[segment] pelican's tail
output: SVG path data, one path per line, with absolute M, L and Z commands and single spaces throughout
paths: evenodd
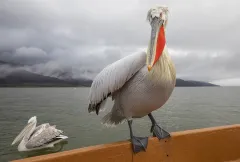
M 115 102 L 111 111 L 102 118 L 102 124 L 106 125 L 107 126 L 114 126 L 122 123 L 123 121 L 124 123 L 125 116 L 123 114 L 121 107 L 119 105 L 121 104 L 118 104 L 115 100 Z
M 105 126 L 110 126 L 110 127 L 120 124 L 124 121 L 125 117 L 124 116 L 120 116 L 116 113 L 111 111 L 102 118 L 102 124 L 107 125 Z

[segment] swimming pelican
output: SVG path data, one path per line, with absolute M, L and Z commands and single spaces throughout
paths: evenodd
M 94 79 L 90 89 L 88 110 L 90 113 L 95 111 L 98 116 L 99 111 L 103 108 L 107 98 L 111 96 L 114 101 L 114 105 L 109 113 L 102 118 L 102 123 L 106 125 L 116 125 L 123 122 L 126 119 L 128 123 L 133 150 L 136 153 L 146 149 L 148 144 L 148 137 L 137 137 L 133 135 L 132 126 L 132 118 L 140 118 L 148 115 L 152 123 L 151 132 L 159 139 L 170 137 L 170 134 L 158 125 L 152 115 L 151 112 L 158 109 L 164 105 L 171 95 L 176 83 L 176 74 L 175 67 L 168 53 L 165 37 L 165 31 L 168 19 L 168 7 L 162 6 L 157 6 L 150 9 L 147 14 L 147 19 L 151 26 L 151 34 L 147 52 L 138 52 L 127 56 L 111 64 L 103 69 Z
M 18 146 L 18 151 L 22 152 L 23 151 L 32 151 L 46 148 L 50 148 L 54 147 L 54 145 L 68 138 L 67 136 L 61 135 L 63 132 L 62 130 L 58 130 L 55 125 L 51 126 L 47 123 L 42 124 L 37 127 L 36 126 L 37 122 L 37 118 L 35 115 L 28 120 L 28 124 L 27 125 L 14 140 L 12 143 L 12 145 L 16 144 L 17 142 L 21 142 L 20 143 Z

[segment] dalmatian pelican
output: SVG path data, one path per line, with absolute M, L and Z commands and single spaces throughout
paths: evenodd
M 69 137 L 62 135 L 63 131 L 55 128 L 57 127 L 54 125 L 52 126 L 47 123 L 42 124 L 36 127 L 37 122 L 37 118 L 38 117 L 34 116 L 29 119 L 27 124 L 25 127 L 14 140 L 12 143 L 12 145 L 14 145 L 19 142 L 18 149 L 19 152 L 23 152 L 34 151 L 47 148 L 53 148 L 55 144 L 67 139 Z
M 90 89 L 88 109 L 89 113 L 94 112 L 98 115 L 100 110 L 103 110 L 107 98 L 112 97 L 114 104 L 110 112 L 103 117 L 102 123 L 106 125 L 116 125 L 122 123 L 123 121 L 127 121 L 129 126 L 131 141 L 133 148 L 133 152 L 137 153 L 141 151 L 146 151 L 148 143 L 148 137 L 135 137 L 132 128 L 132 120 L 135 118 L 140 118 L 148 115 L 152 124 L 151 131 L 158 139 L 169 138 L 170 134 L 158 125 L 152 114 L 153 111 L 162 107 L 170 97 L 174 89 L 176 82 L 176 72 L 174 64 L 168 52 L 166 41 L 165 32 L 168 20 L 168 7 L 164 6 L 156 6 L 149 9 L 147 16 L 147 20 L 150 24 L 151 28 L 151 33 L 147 51 L 145 52 L 137 52 L 127 56 L 105 67 L 94 79 Z

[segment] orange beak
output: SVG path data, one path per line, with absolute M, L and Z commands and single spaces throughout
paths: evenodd
M 154 52 L 154 51 L 156 52 L 152 54 L 155 57 L 151 59 L 153 60 L 152 62 L 149 66 L 148 64 L 148 71 L 150 71 L 154 65 L 158 60 L 162 54 L 163 51 L 166 43 L 165 34 L 164 28 L 163 25 L 161 25 L 157 36 L 157 39 L 153 41 L 156 41 L 156 50 L 151 49 L 153 50 L 150 50 Z M 149 47 L 152 48 L 154 48 L 154 44 L 153 47 Z M 149 54 L 151 55 L 151 53 Z

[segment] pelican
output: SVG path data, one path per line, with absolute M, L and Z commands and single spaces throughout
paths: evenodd
M 151 121 L 152 125 L 150 130 L 158 139 L 169 138 L 170 134 L 158 125 L 151 112 L 160 108 L 165 104 L 173 92 L 176 82 L 176 73 L 174 64 L 171 58 L 170 58 L 166 44 L 165 32 L 168 19 L 168 7 L 164 6 L 155 6 L 157 7 L 150 8 L 147 14 L 147 20 L 150 24 L 151 28 L 151 33 L 147 51 L 137 52 L 127 56 L 105 67 L 94 79 L 89 92 L 89 104 L 88 109 L 89 113 L 94 112 L 98 115 L 100 110 L 103 110 L 107 98 L 112 97 L 114 104 L 110 112 L 102 118 L 102 124 L 109 125 L 117 125 L 127 120 L 129 128 L 132 146 L 134 153 L 137 153 L 141 151 L 146 151 L 148 143 L 148 137 L 138 137 L 134 136 L 132 128 L 132 120 L 135 118 L 140 118 L 148 115 Z
M 12 143 L 13 146 L 15 144 L 19 142 L 21 143 L 18 146 L 18 151 L 20 152 L 33 151 L 42 149 L 46 148 L 50 148 L 54 147 L 54 145 L 68 138 L 67 136 L 62 135 L 63 131 L 61 130 L 56 129 L 56 126 L 54 125 L 49 125 L 49 123 L 45 123 L 40 125 L 37 127 L 36 126 L 37 122 L 37 118 L 38 117 L 34 116 L 29 119 L 27 124 L 25 127 L 14 140 Z

